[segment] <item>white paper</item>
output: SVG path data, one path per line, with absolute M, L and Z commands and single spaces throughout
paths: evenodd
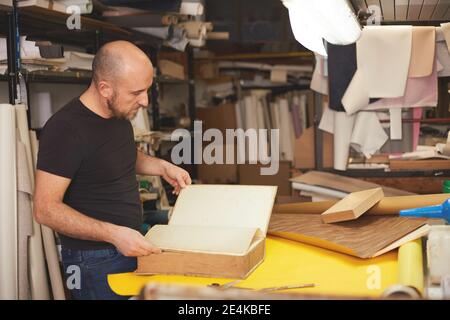
M 17 205 L 16 158 L 16 140 L 15 117 L 15 111 L 13 106 L 8 104 L 0 104 L 0 183 L 0 259 L 1 263 L 0 268 L 0 300 L 6 299 L 10 299 L 14 300 L 18 298 L 17 240 Z
M 385 132 L 379 121 L 377 114 L 374 112 L 367 112 L 358 112 L 356 115 L 355 122 L 351 138 L 351 144 L 354 149 L 363 154 L 366 158 L 370 158 L 385 144 L 388 139 L 388 137 Z
M 402 109 L 396 108 L 391 108 L 390 110 L 389 108 L 390 116 L 390 136 L 391 140 L 401 140 L 402 138 Z
M 31 116 L 31 128 L 43 128 L 48 119 L 52 116 L 52 104 L 50 92 L 36 92 L 31 94 L 30 100 L 31 100 L 30 110 Z
M 334 115 L 334 169 L 342 171 L 345 171 L 347 167 L 349 153 L 350 143 L 351 138 L 355 121 L 355 115 L 348 115 L 344 112 L 335 112 Z

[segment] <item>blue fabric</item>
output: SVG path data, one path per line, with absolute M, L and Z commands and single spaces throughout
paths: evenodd
M 109 286 L 107 280 L 107 274 L 130 272 L 135 271 L 137 267 L 137 259 L 134 257 L 125 257 L 116 249 L 84 250 L 79 250 L 67 249 L 63 247 L 61 251 L 64 273 L 66 280 L 66 287 L 71 293 L 72 299 L 79 300 L 124 300 L 130 297 L 120 296 L 114 293 Z

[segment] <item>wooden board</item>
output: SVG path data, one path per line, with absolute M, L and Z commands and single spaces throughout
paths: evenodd
M 450 169 L 450 160 L 391 160 L 389 166 L 391 170 L 446 170 Z
M 273 214 L 271 220 L 269 227 L 269 234 L 293 240 L 310 244 L 324 248 L 362 258 L 371 258 L 379 255 L 382 250 L 396 242 L 397 247 L 404 242 L 398 240 L 426 225 L 427 219 L 417 218 L 413 219 L 400 217 L 364 216 L 357 220 L 343 222 L 336 224 L 323 224 L 319 215 L 291 214 Z
M 294 149 L 294 167 L 298 169 L 310 169 L 315 167 L 315 131 L 315 127 L 310 127 L 303 131 L 303 132 L 299 138 L 295 140 Z M 334 157 L 333 152 L 334 148 L 333 135 L 327 132 L 322 132 L 323 150 L 323 168 L 332 168 L 333 166 Z
M 309 171 L 309 172 L 291 179 L 292 182 L 296 182 L 324 187 L 349 193 L 353 192 L 382 187 L 384 192 L 385 196 L 394 196 L 411 195 L 411 193 L 402 190 L 381 186 L 374 183 L 367 182 L 362 180 L 343 176 L 326 172 L 313 171 Z
M 372 207 L 383 198 L 384 194 L 382 188 L 375 188 L 362 191 L 351 193 L 343 199 L 339 201 L 334 205 L 322 214 L 322 221 L 326 223 L 340 222 L 343 221 L 353 220 L 358 218 L 364 213 Z

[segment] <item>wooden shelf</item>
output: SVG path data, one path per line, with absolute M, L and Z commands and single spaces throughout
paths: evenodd
M 47 40 L 65 44 L 79 45 L 80 46 L 92 45 L 93 39 L 98 38 L 103 42 L 115 40 L 127 40 L 142 46 L 147 47 L 159 48 L 162 44 L 162 40 L 144 33 L 129 29 L 120 27 L 116 25 L 81 15 L 81 29 L 77 30 L 68 30 L 66 22 L 70 15 L 64 13 L 35 6 L 18 7 L 19 30 L 20 34 L 28 36 L 32 40 Z M 2 16 L 0 23 L 0 30 L 7 30 L 7 26 L 3 26 L 6 21 Z M 6 15 L 8 10 L 3 10 L 0 6 L 0 15 Z
M 38 82 L 61 83 L 72 83 L 89 84 L 91 80 L 92 75 L 91 71 L 84 70 L 76 71 L 52 71 L 46 70 L 30 71 L 22 70 L 22 74 L 27 82 Z M 190 82 L 187 80 L 183 80 L 160 76 L 156 78 L 157 83 L 166 84 L 179 84 L 184 85 Z M 0 81 L 7 81 L 7 75 L 0 75 Z

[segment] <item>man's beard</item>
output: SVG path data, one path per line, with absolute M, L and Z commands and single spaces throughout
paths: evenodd
M 125 113 L 119 110 L 117 103 L 117 98 L 115 94 L 114 94 L 112 98 L 108 100 L 107 101 L 107 106 L 113 115 L 113 117 L 119 119 L 123 119 L 130 120 L 134 118 L 136 114 Z

